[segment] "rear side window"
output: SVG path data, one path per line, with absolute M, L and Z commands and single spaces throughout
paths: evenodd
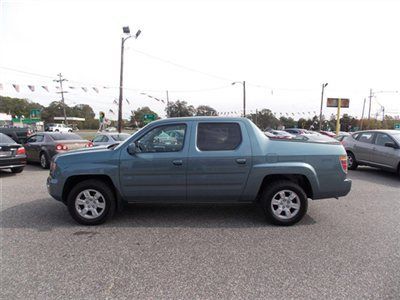
M 372 142 L 374 135 L 372 132 L 364 132 L 366 133 L 361 133 L 358 138 L 358 141 L 366 143 L 372 143 Z
M 234 150 L 241 144 L 242 140 L 240 125 L 237 123 L 198 123 L 197 140 L 197 146 L 199 150 L 204 151 L 211 151 Z

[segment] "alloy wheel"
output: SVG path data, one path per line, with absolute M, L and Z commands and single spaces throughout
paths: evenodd
M 283 220 L 290 219 L 294 217 L 299 213 L 301 205 L 300 199 L 298 195 L 294 191 L 288 190 L 281 190 L 274 195 L 271 202 L 271 206 L 272 212 L 276 218 Z

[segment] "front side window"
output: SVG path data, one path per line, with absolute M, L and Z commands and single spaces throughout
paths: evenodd
M 42 135 L 37 135 L 36 138 L 36 142 L 43 142 L 44 138 L 44 136 Z
M 199 123 L 197 133 L 197 146 L 199 150 L 204 151 L 213 151 L 230 150 L 234 150 L 241 144 L 242 140 L 240 125 L 237 123 Z
M 361 133 L 358 139 L 361 142 L 368 143 L 372 143 L 373 138 L 374 134 L 370 132 L 364 132 L 366 133 Z
M 176 125 L 170 125 L 160 126 L 153 129 L 138 140 L 137 139 L 136 145 L 139 151 L 143 153 L 160 152 L 177 152 L 182 150 L 184 145 L 184 141 L 186 130 L 186 125 L 182 124 L 178 124 Z
M 385 146 L 386 143 L 393 143 L 393 140 L 386 134 L 379 133 L 378 135 L 377 133 L 377 137 L 375 143 L 377 144 L 375 145 L 384 146 Z

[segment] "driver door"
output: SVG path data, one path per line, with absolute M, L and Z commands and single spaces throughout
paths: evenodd
M 186 201 L 187 162 L 189 137 L 189 132 L 190 122 L 164 125 L 159 125 L 148 130 L 136 139 L 131 142 L 135 144 L 136 151 L 133 154 L 128 152 L 129 143 L 121 150 L 120 163 L 120 180 L 121 188 L 124 198 L 131 202 L 150 202 L 154 203 L 171 202 L 178 203 Z M 181 133 L 176 138 L 176 132 Z

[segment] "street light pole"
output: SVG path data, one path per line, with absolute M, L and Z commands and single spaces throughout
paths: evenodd
M 322 129 L 322 115 L 323 107 L 324 91 L 325 87 L 329 84 L 328 83 L 324 83 L 322 84 L 321 101 L 320 111 L 319 126 L 319 131 L 323 130 Z
M 244 81 L 240 82 L 240 81 L 236 82 L 232 82 L 232 85 L 238 84 L 239 83 L 243 85 L 243 117 L 246 117 L 246 82 Z
M 122 37 L 121 40 L 121 56 L 120 61 L 121 59 L 120 72 L 120 76 L 119 93 L 118 114 L 118 132 L 121 133 L 122 129 L 122 113 L 123 93 L 123 74 L 124 54 L 124 45 L 126 41 L 127 40 L 133 36 L 131 35 L 130 34 L 130 30 L 128 26 L 124 27 L 123 28 L 123 33 L 128 34 L 127 38 Z M 141 32 L 141 30 L 138 30 L 134 37 L 137 39 Z

